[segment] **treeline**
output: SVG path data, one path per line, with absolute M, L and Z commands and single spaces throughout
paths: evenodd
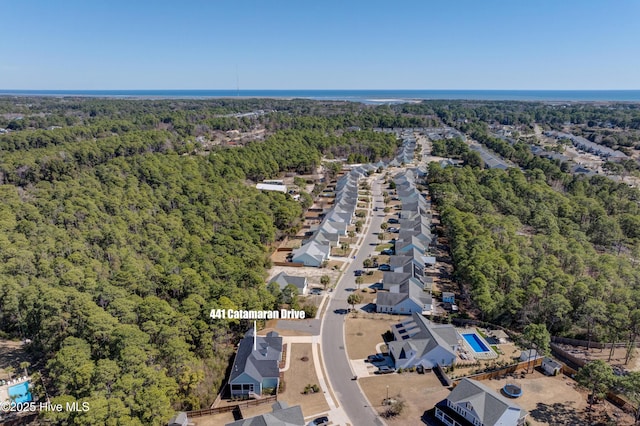
M 448 139 L 440 139 L 432 141 L 432 146 L 431 153 L 436 156 L 463 160 L 465 164 L 474 167 L 484 167 L 484 162 L 478 152 L 472 151 L 466 143 L 459 137 Z
M 432 164 L 429 173 L 429 187 L 433 198 L 441 210 L 443 221 L 451 246 L 456 278 L 470 289 L 469 297 L 485 319 L 519 328 L 531 323 L 544 323 L 552 334 L 573 335 L 607 341 L 632 341 L 636 335 L 640 315 L 640 270 L 637 266 L 640 259 L 638 233 L 634 228 L 640 218 L 638 207 L 638 192 L 623 184 L 616 184 L 603 178 L 570 178 L 564 191 L 556 191 L 547 184 L 545 175 L 539 170 L 524 172 L 512 168 L 507 171 L 449 167 L 444 169 Z

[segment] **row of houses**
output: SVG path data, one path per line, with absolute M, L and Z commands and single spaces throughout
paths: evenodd
M 312 267 L 321 267 L 324 262 L 330 258 L 331 248 L 338 246 L 340 237 L 346 236 L 348 228 L 354 219 L 358 200 L 358 183 L 361 178 L 381 167 L 385 167 L 384 163 L 359 165 L 353 168 L 337 181 L 334 192 L 335 196 L 333 206 L 324 216 L 322 221 L 309 239 L 304 242 L 300 248 L 293 250 L 292 255 L 292 262 Z
M 627 155 L 620 151 L 611 149 L 611 148 L 592 142 L 581 136 L 577 136 L 569 133 L 554 131 L 546 131 L 545 135 L 549 137 L 553 137 L 559 140 L 569 140 L 578 149 L 591 153 L 600 157 L 605 160 L 614 161 L 620 161 L 628 158 Z
M 388 291 L 378 293 L 376 303 L 376 311 L 380 313 L 402 314 L 409 315 L 415 312 L 430 312 L 432 308 L 432 291 L 433 278 L 428 274 L 434 270 L 436 261 L 435 257 L 429 255 L 430 249 L 434 248 L 437 241 L 431 230 L 431 205 L 414 185 L 417 173 L 410 169 L 396 175 L 395 180 L 397 197 L 402 204 L 402 210 L 398 213 L 400 230 L 395 243 L 395 254 L 391 256 L 389 263 L 391 271 L 385 273 L 382 282 L 383 289 Z

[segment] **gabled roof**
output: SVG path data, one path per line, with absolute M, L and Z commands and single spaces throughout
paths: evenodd
M 393 326 L 393 332 L 396 339 L 388 344 L 393 353 L 399 354 L 403 350 L 413 349 L 416 353 L 416 357 L 420 358 L 437 348 L 440 347 L 454 354 L 454 347 L 458 345 L 457 333 L 451 324 L 434 324 L 427 320 L 419 313 L 412 313 L 412 320 L 397 324 Z
M 276 282 L 279 286 L 281 290 L 285 288 L 289 283 L 295 286 L 301 291 L 303 290 L 307 283 L 307 278 L 305 277 L 295 276 L 289 275 L 284 272 L 280 272 L 280 273 L 273 277 L 269 282 Z
M 382 281 L 384 286 L 391 285 L 400 284 L 408 280 L 412 277 L 411 273 L 391 272 L 384 272 Z
M 377 292 L 376 305 L 383 306 L 395 306 L 408 298 L 410 296 L 406 293 Z
M 330 249 L 330 245 L 324 245 L 312 240 L 308 243 L 304 245 L 297 249 L 293 250 L 293 259 L 297 258 L 303 255 L 307 255 L 312 257 L 317 260 L 322 261 L 329 257 Z
M 268 378 L 279 377 L 279 361 L 281 357 L 282 347 L 282 339 L 277 333 L 273 332 L 268 333 L 267 336 L 256 336 L 256 351 L 253 350 L 254 342 L 253 336 L 254 330 L 250 329 L 241 340 L 235 357 L 231 372 L 229 381 L 230 383 L 241 375 L 245 373 L 258 382 L 262 382 L 263 378 L 268 377 Z
M 398 268 L 404 268 L 404 266 L 412 262 L 412 258 L 411 256 L 403 255 L 392 255 L 389 259 L 389 264 L 394 271 L 398 272 L 400 272 L 395 270 Z M 410 272 L 408 271 L 402 270 L 404 271 L 402 272 Z M 383 281 L 384 283 L 384 278 Z
M 414 236 L 421 241 L 423 245 L 429 245 L 432 241 L 432 237 L 430 233 L 426 234 L 422 233 L 418 230 L 412 229 L 411 228 L 407 229 L 402 228 L 398 236 L 398 240 L 404 241 L 409 239 Z
M 300 405 L 289 407 L 288 408 L 286 402 L 278 402 L 272 406 L 272 412 L 245 419 L 239 420 L 231 423 L 227 423 L 225 426 L 305 426 L 304 417 Z
M 463 378 L 451 392 L 447 398 L 448 402 L 458 405 L 466 406 L 470 404 L 475 414 L 482 424 L 488 426 L 496 425 L 498 421 L 504 414 L 507 410 L 511 409 L 520 411 L 520 418 L 525 417 L 528 413 L 519 406 L 496 392 L 480 382 L 466 378 Z
M 422 254 L 424 253 L 426 249 L 423 243 L 419 239 L 412 235 L 411 238 L 407 240 L 400 241 L 396 241 L 395 248 L 396 253 L 407 252 L 415 248 Z M 413 253 L 410 254 L 413 255 Z
M 431 339 L 437 344 L 449 349 L 458 345 L 458 335 L 454 327 L 450 324 L 437 324 L 430 321 L 425 318 L 419 313 L 412 313 L 412 321 L 393 325 L 397 329 L 403 328 L 401 329 L 409 330 L 409 336 L 412 340 Z

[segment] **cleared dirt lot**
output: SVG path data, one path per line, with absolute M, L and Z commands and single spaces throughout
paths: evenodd
M 359 313 L 355 316 L 350 315 L 347 319 L 345 326 L 345 337 L 349 359 L 361 359 L 365 358 L 369 355 L 376 353 L 376 345 L 384 341 L 382 335 L 389 330 L 391 325 L 398 323 L 408 317 L 403 317 L 374 314 L 363 314 Z
M 329 407 L 326 401 L 325 396 L 322 392 L 306 395 L 302 393 L 306 385 L 320 384 L 314 368 L 311 344 L 293 344 L 291 351 L 291 359 L 289 369 L 284 373 L 285 391 L 278 396 L 279 401 L 286 401 L 290 406 L 301 405 L 302 410 L 305 417 L 327 412 Z
M 523 395 L 513 401 L 529 412 L 528 422 L 532 425 L 581 425 L 596 424 L 600 421 L 604 421 L 606 415 L 615 420 L 613 424 L 620 425 L 633 425 L 632 419 L 613 405 L 605 402 L 594 405 L 595 411 L 590 421 L 585 410 L 588 405 L 586 392 L 576 389 L 576 382 L 564 375 L 549 377 L 537 371 L 528 375 L 523 379 L 484 380 L 482 383 L 499 392 L 507 382 L 515 382 L 521 384 L 523 391 Z
M 637 350 L 635 352 L 632 356 L 628 364 L 624 364 L 626 356 L 626 348 L 615 348 L 610 362 L 609 357 L 610 349 L 587 348 L 582 346 L 574 346 L 563 344 L 558 345 L 568 353 L 577 358 L 582 359 L 588 362 L 599 359 L 604 361 L 615 367 L 619 368 L 626 371 L 636 371 L 640 370 L 640 357 Z
M 8 380 L 10 378 L 4 369 L 10 367 L 14 369 L 13 377 L 22 376 L 23 372 L 19 367 L 20 363 L 26 361 L 31 361 L 28 356 L 28 355 L 24 350 L 22 342 L 12 340 L 0 339 L 0 379 Z
M 424 425 L 421 418 L 426 410 L 431 408 L 438 402 L 444 399 L 450 392 L 448 388 L 444 387 L 433 373 L 427 372 L 426 374 L 408 373 L 376 376 L 359 379 L 360 385 L 372 405 L 380 414 L 387 408 L 382 404 L 387 395 L 387 386 L 389 398 L 402 399 L 405 403 L 405 407 L 401 415 L 397 418 L 386 420 L 389 425 Z

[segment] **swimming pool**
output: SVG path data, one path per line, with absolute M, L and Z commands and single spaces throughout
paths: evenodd
M 466 334 L 462 334 L 462 336 L 473 350 L 477 353 L 481 353 L 490 352 L 490 350 L 484 343 L 476 333 L 470 333 Z
M 32 396 L 29 390 L 29 381 L 24 382 L 8 388 L 8 393 L 11 400 L 17 403 L 23 403 L 32 401 Z

